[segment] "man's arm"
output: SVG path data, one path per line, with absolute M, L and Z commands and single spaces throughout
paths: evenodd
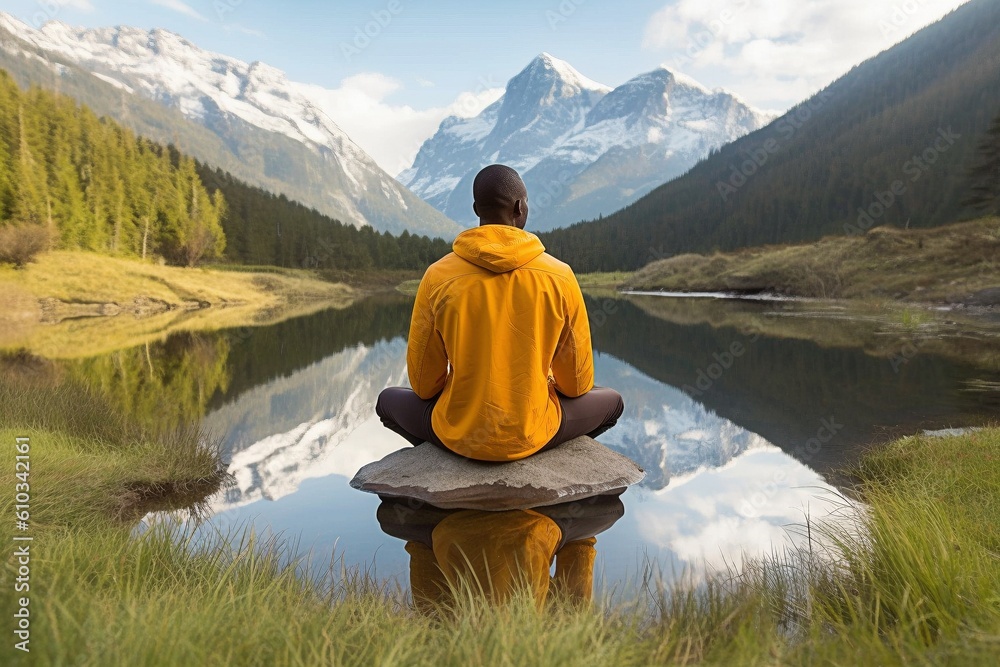
M 593 388 L 594 382 L 592 345 L 588 318 L 583 296 L 575 277 L 573 276 L 564 292 L 566 307 L 566 322 L 552 362 L 552 369 L 556 389 L 565 396 L 572 398 L 585 394 Z
M 407 365 L 409 378 L 412 389 L 421 399 L 428 400 L 441 392 L 444 387 L 448 371 L 448 363 L 447 354 L 442 340 L 435 327 L 433 310 L 429 295 L 430 287 L 425 275 L 419 286 L 411 318 L 407 351 Z

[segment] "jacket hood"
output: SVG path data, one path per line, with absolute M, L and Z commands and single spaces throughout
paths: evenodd
M 509 272 L 522 266 L 542 254 L 545 249 L 538 236 L 512 226 L 489 224 L 463 231 L 456 238 L 453 244 L 453 249 L 456 254 L 466 260 L 496 273 Z

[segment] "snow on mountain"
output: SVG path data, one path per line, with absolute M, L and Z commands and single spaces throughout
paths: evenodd
M 443 213 L 465 225 L 475 222 L 471 207 L 471 182 L 480 167 L 499 161 L 520 171 L 529 189 L 530 223 L 533 229 L 545 230 L 615 211 L 666 181 L 685 172 L 711 150 L 765 125 L 773 117 L 754 109 L 728 92 L 709 90 L 691 78 L 663 67 L 640 75 L 614 89 L 587 79 L 565 62 L 543 52 L 508 83 L 504 96 L 476 117 L 467 119 L 450 117 L 441 124 L 437 133 L 422 146 L 412 167 L 400 174 L 399 180 Z
M 262 62 L 247 63 L 231 57 L 203 50 L 175 33 L 160 29 L 148 30 L 124 26 L 85 30 L 51 20 L 38 31 L 9 15 L 0 12 L 0 27 L 45 54 L 66 60 L 128 93 L 136 93 L 179 111 L 186 117 L 210 129 L 232 145 L 258 140 L 245 134 L 248 127 L 289 138 L 307 149 L 322 165 L 325 195 L 318 201 L 304 201 L 346 222 L 396 231 L 406 228 L 418 232 L 452 237 L 461 228 L 424 204 L 382 169 L 324 112 L 316 86 L 289 81 L 283 72 Z M 280 172 L 290 156 L 276 156 L 264 171 Z
M 209 414 L 205 420 L 206 430 L 226 434 L 222 449 L 237 483 L 212 503 L 216 512 L 242 506 L 261 499 L 275 500 L 295 492 L 305 480 L 336 474 L 352 477 L 360 467 L 406 445 L 405 441 L 378 424 L 377 430 L 363 428 L 374 418 L 374 405 L 380 391 L 387 386 L 405 385 L 405 339 L 398 338 L 370 346 L 361 345 L 335 354 L 291 374 L 255 388 Z
M 598 384 L 613 387 L 622 394 L 626 409 L 615 427 L 599 437 L 601 442 L 638 462 L 648 474 L 640 485 L 653 490 L 665 488 L 701 470 L 722 467 L 749 450 L 776 448 L 762 437 L 716 414 L 678 389 L 647 376 L 628 364 L 608 354 L 595 356 L 595 372 Z

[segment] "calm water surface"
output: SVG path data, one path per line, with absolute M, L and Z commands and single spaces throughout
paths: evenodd
M 627 408 L 619 423 L 600 440 L 637 461 L 648 473 L 644 481 L 624 494 L 625 516 L 598 538 L 597 578 L 609 586 L 630 580 L 651 560 L 664 572 L 698 571 L 791 546 L 807 512 L 815 520 L 841 506 L 839 470 L 853 462 L 864 448 L 898 434 L 981 424 L 1000 412 L 1000 351 L 995 323 L 952 321 L 951 315 L 865 314 L 806 304 L 732 302 L 635 296 L 588 299 L 595 345 L 597 382 L 621 391 Z M 406 384 L 405 353 L 410 299 L 387 296 L 265 328 L 176 336 L 159 345 L 77 363 L 82 374 L 105 374 L 103 384 L 120 390 L 132 409 L 164 420 L 203 417 L 207 429 L 222 437 L 235 484 L 209 500 L 210 514 L 199 530 L 232 532 L 247 528 L 297 539 L 298 551 L 324 567 L 334 553 L 345 563 L 404 581 L 408 560 L 401 541 L 382 533 L 375 518 L 379 498 L 352 490 L 347 483 L 360 467 L 407 444 L 381 426 L 374 414 L 376 396 L 384 387 Z M 141 380 L 146 366 L 166 369 L 154 382 Z

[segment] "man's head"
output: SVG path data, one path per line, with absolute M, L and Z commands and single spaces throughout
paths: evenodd
M 528 216 L 527 191 L 521 178 L 515 170 L 504 165 L 495 164 L 487 167 L 478 173 L 473 183 L 474 211 L 480 219 L 480 225 L 495 224 L 514 226 L 520 229 L 524 228 Z

